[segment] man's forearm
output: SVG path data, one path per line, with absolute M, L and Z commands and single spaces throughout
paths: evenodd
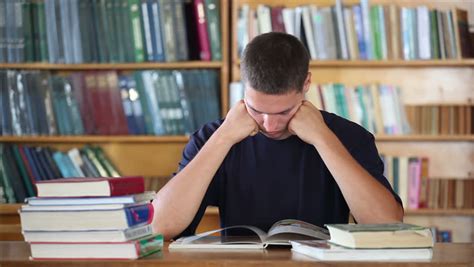
M 319 140 L 315 141 L 315 146 L 332 175 L 336 181 L 355 219 L 360 223 L 383 223 L 399 221 L 403 221 L 403 210 L 388 190 L 374 178 L 354 159 L 332 131 L 328 129 Z
M 158 232 L 164 234 L 166 240 L 167 240 L 179 234 L 190 224 L 198 209 L 212 179 L 232 145 L 228 140 L 220 134 L 218 129 L 201 149 L 191 162 L 163 187 L 158 193 L 156 198 L 153 203 L 154 207 L 154 213 L 153 226 L 154 232 Z

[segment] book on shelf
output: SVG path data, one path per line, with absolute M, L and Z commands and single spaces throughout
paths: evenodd
M 355 249 L 377 249 L 400 248 L 429 248 L 433 247 L 433 239 L 431 229 L 424 227 L 415 225 L 400 223 L 394 223 L 392 224 L 329 224 L 325 225 L 328 229 L 331 237 L 330 242 L 343 247 Z
M 290 245 L 289 240 L 296 240 L 319 239 L 330 239 L 326 229 L 314 225 L 306 222 L 290 219 L 279 221 L 272 225 L 267 233 L 254 226 L 243 225 L 239 226 L 232 226 L 199 234 L 194 236 L 182 237 L 173 242 L 169 246 L 169 250 L 192 249 L 220 249 L 224 250 L 233 249 L 263 249 L 270 245 Z M 230 234 L 236 230 L 248 232 L 250 235 L 246 236 Z M 219 236 L 211 235 L 217 233 L 224 231 L 226 234 Z
M 331 6 L 320 6 L 316 4 L 309 4 L 292 7 L 271 6 L 260 4 L 253 8 L 247 3 L 238 6 L 237 29 L 237 44 L 239 56 L 246 44 L 259 34 L 272 31 L 280 31 L 278 11 L 284 20 L 284 31 L 295 36 L 303 42 L 307 49 L 312 60 L 373 60 L 402 59 L 406 60 L 449 59 L 469 58 L 473 56 L 470 45 L 470 35 L 468 30 L 467 11 L 454 7 L 448 10 L 440 10 L 422 5 L 414 7 L 399 6 L 394 4 L 372 4 L 364 0 L 351 5 L 343 5 L 342 1 L 337 1 Z M 271 16 L 267 14 L 276 14 Z
M 163 247 L 163 236 L 160 234 L 156 234 L 152 236 L 147 236 L 140 239 L 121 242 L 79 242 L 75 243 L 71 242 L 30 242 L 31 252 L 31 258 L 35 260 L 62 259 L 137 259 L 160 251 Z
M 306 240 L 304 241 L 291 241 L 292 247 L 292 252 L 298 253 L 313 258 L 324 261 L 396 261 L 419 260 L 428 260 L 432 258 L 433 253 L 431 248 L 422 248 L 408 249 L 404 248 L 394 249 L 351 249 L 331 243 L 327 241 L 311 240 Z
M 430 177 L 428 170 L 431 161 L 426 157 L 404 156 L 381 154 L 382 161 L 384 162 L 384 175 L 392 186 L 395 192 L 399 195 L 405 209 L 421 209 L 425 208 L 434 209 L 469 209 L 474 208 L 470 192 L 473 190 L 474 180 L 470 178 L 444 178 Z
M 151 235 L 153 232 L 152 227 L 149 223 L 148 225 L 138 226 L 116 230 L 102 230 L 66 231 L 33 231 L 25 230 L 22 232 L 25 242 L 64 242 L 79 243 L 88 242 L 92 243 L 105 242 L 125 242 L 137 239 Z
M 96 209 L 91 206 L 86 210 L 81 210 L 77 208 L 72 208 L 68 210 L 58 209 L 54 211 L 54 206 L 43 206 L 38 208 L 44 210 L 26 209 L 20 209 L 21 226 L 23 231 L 71 231 L 100 230 L 121 230 L 136 226 L 150 224 L 153 217 L 153 207 L 150 202 L 145 204 L 136 205 L 115 209 Z
M 42 62 L 71 64 L 95 62 L 166 62 L 192 60 L 222 60 L 221 38 L 220 1 L 212 0 L 169 1 L 157 0 L 143 1 L 137 0 L 105 1 L 71 1 L 35 0 L 15 1 L 0 1 L 0 9 L 6 15 L 0 27 L 0 62 L 16 63 L 27 62 Z M 201 56 L 189 52 L 193 49 L 202 49 L 203 44 L 206 44 L 205 53 Z M 197 16 L 184 16 L 187 6 L 192 7 Z M 196 32 L 196 38 L 188 38 L 189 32 Z
M 111 71 L 92 71 L 55 74 L 45 71 L 28 71 L 0 70 L 0 82 L 6 87 L 0 87 L 0 93 L 2 101 L 0 117 L 2 121 L 0 131 L 1 135 L 124 135 L 132 134 L 141 135 L 181 135 L 190 134 L 205 122 L 220 119 L 219 81 L 217 70 L 145 70 L 132 73 Z M 39 90 L 19 90 L 26 86 L 22 83 L 27 84 L 26 88 L 39 87 Z M 8 101 L 10 93 L 17 96 Z M 25 107 L 24 102 L 34 103 Z
M 441 104 L 437 105 L 407 105 L 406 108 L 407 119 L 412 127 L 413 134 L 440 135 L 469 135 L 474 133 L 474 130 L 472 120 L 474 111 L 474 107 L 470 104 L 452 105 L 444 105 Z
M 38 197 L 86 197 L 109 196 L 116 196 L 143 193 L 144 191 L 144 178 L 141 176 L 132 176 L 128 177 L 111 177 L 89 178 L 66 178 L 43 181 L 37 181 L 36 185 L 38 193 Z

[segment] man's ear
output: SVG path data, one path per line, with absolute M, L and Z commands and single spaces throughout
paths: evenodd
M 307 76 L 304 83 L 303 89 L 303 93 L 306 94 L 310 87 L 311 83 L 311 74 L 312 76 L 311 72 L 308 72 Z

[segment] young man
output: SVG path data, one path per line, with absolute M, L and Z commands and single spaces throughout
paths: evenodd
M 153 223 L 154 231 L 163 233 L 166 239 L 193 234 L 208 205 L 219 206 L 221 226 L 242 225 L 253 225 L 265 230 L 278 220 L 292 218 L 322 226 L 327 223 L 347 223 L 350 211 L 358 223 L 384 223 L 402 221 L 403 211 L 399 197 L 393 192 L 383 173 L 383 164 L 378 155 L 373 136 L 360 126 L 330 113 L 320 111 L 303 97 L 309 89 L 312 74 L 308 72 L 309 56 L 303 44 L 293 36 L 282 33 L 267 33 L 254 38 L 244 50 L 241 65 L 241 74 L 245 87 L 245 98 L 231 109 L 224 120 L 209 123 L 193 134 L 184 150 L 178 173 L 158 193 L 154 203 L 155 213 Z

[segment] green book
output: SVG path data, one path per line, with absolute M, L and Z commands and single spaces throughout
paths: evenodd
M 109 175 L 107 176 L 112 177 L 120 177 L 120 174 L 116 168 L 106 156 L 104 152 L 101 147 L 96 146 L 91 147 L 91 148 L 94 153 L 101 164 L 106 170 Z
M 109 51 L 109 62 L 117 62 L 119 61 L 118 54 L 118 45 L 119 41 L 117 38 L 117 33 L 119 29 L 116 24 L 114 18 L 115 14 L 114 9 L 114 2 L 118 2 L 115 0 L 106 0 L 105 5 L 105 12 L 107 24 L 106 33 Z
M 22 8 L 23 30 L 23 35 L 25 43 L 24 50 L 24 59 L 25 61 L 30 62 L 34 61 L 34 40 L 33 36 L 32 13 L 32 3 L 29 1 L 24 1 L 26 2 L 22 2 Z
M 437 16 L 438 14 L 436 10 L 430 10 L 429 12 L 430 26 L 430 41 L 432 54 L 432 58 L 435 59 L 440 59 L 440 48 L 438 30 L 438 20 Z
M 35 194 L 32 182 L 30 179 L 29 175 L 28 175 L 26 167 L 22 158 L 19 151 L 18 145 L 14 144 L 12 147 L 14 157 L 17 165 L 20 172 L 21 177 L 24 183 L 26 191 L 28 197 L 32 197 L 36 195 Z
M 109 177 L 109 175 L 103 165 L 101 164 L 99 160 L 90 146 L 86 146 L 80 150 L 90 161 L 96 169 L 102 178 L 103 177 Z
M 16 203 L 15 193 L 14 192 L 11 184 L 7 176 L 6 170 L 4 162 L 6 159 L 5 155 L 4 157 L 4 152 L 6 148 L 4 144 L 0 143 L 0 179 L 2 182 L 4 191 L 4 195 L 6 199 L 7 203 Z
M 379 17 L 379 13 L 378 9 L 382 6 L 372 6 L 370 9 L 370 19 L 372 36 L 372 40 L 373 48 L 372 55 L 374 55 L 374 59 L 381 60 L 382 58 L 381 36 L 381 29 L 380 25 L 381 22 Z
M 386 248 L 429 248 L 433 247 L 433 237 L 430 229 L 425 227 L 410 224 L 400 223 L 392 223 L 388 224 L 326 224 L 331 236 L 330 242 L 344 247 L 360 249 L 365 248 L 375 249 Z
M 205 0 L 205 11 L 207 20 L 207 24 L 210 42 L 211 50 L 211 57 L 213 61 L 218 61 L 222 60 L 221 34 L 220 13 L 220 0 Z
M 129 12 L 130 20 L 132 31 L 133 47 L 134 55 L 133 62 L 144 62 L 144 49 L 143 40 L 142 27 L 140 17 L 140 0 L 129 0 Z

